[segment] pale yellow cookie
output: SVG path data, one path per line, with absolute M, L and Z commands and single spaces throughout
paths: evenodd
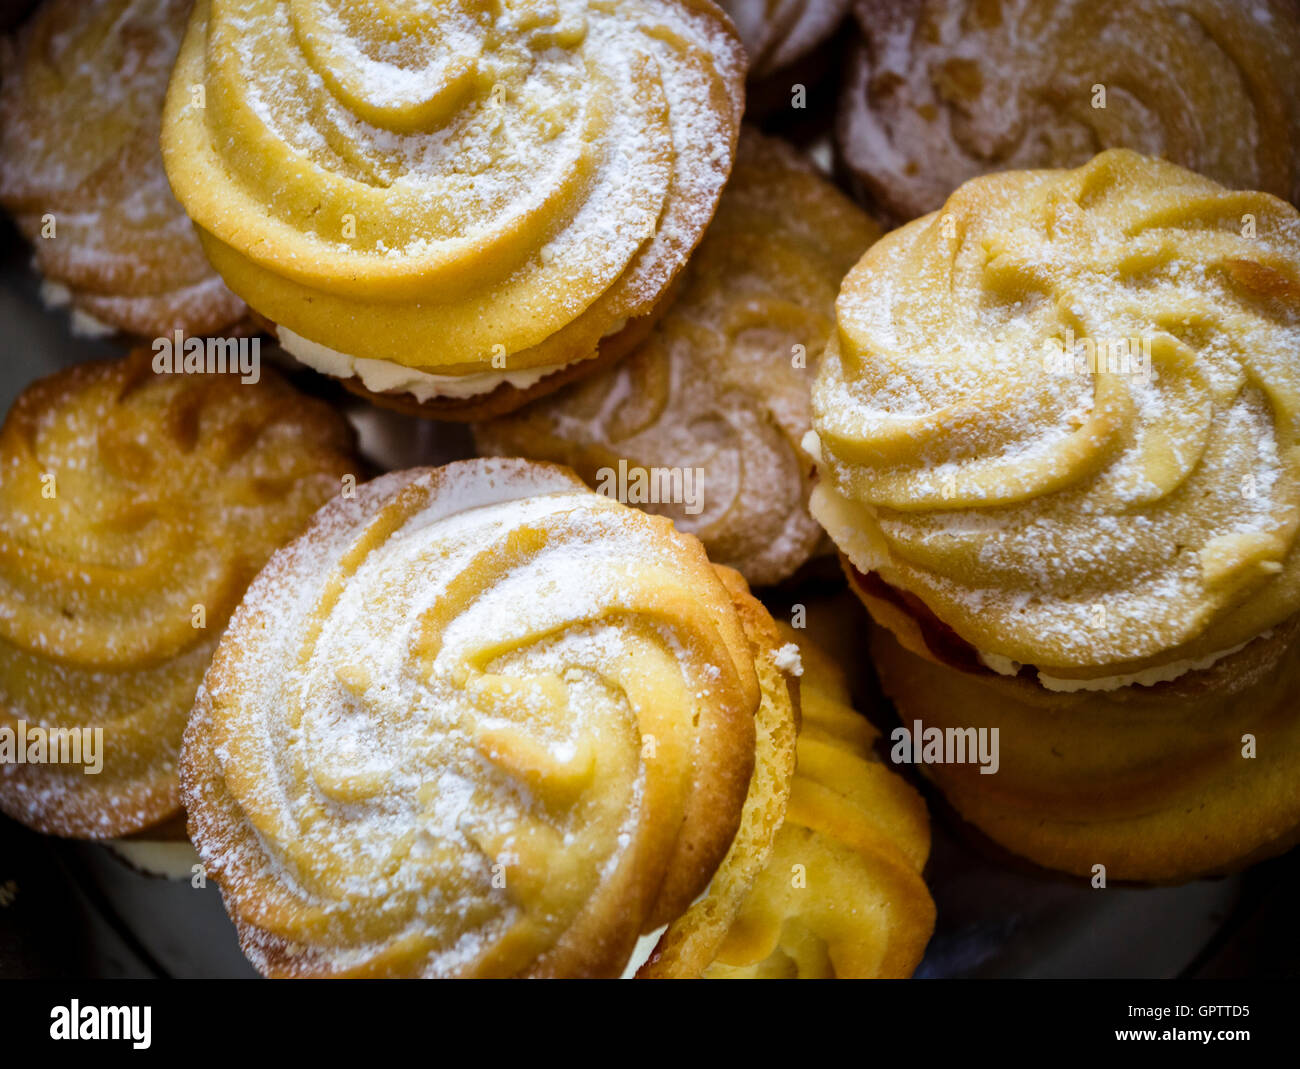
M 569 381 L 568 368 L 590 361 L 662 310 L 662 298 L 704 231 L 731 168 L 743 99 L 744 56 L 729 21 L 709 0 L 509 1 L 491 6 L 459 0 L 420 7 L 316 0 L 270 2 L 198 0 L 173 76 L 163 122 L 163 153 L 172 186 L 197 225 L 207 254 L 230 286 L 273 324 L 283 347 L 307 365 L 432 416 L 459 418 L 522 403 L 536 392 Z
M 1118 879 L 1177 880 L 1235 868 L 1290 844 L 1300 826 L 1300 685 L 1295 638 L 1300 582 L 1300 212 L 1268 194 L 1232 191 L 1170 163 L 1111 149 L 1077 170 L 1010 172 L 969 181 L 942 208 L 882 238 L 847 277 L 837 305 L 839 332 L 824 356 L 813 396 L 820 479 L 810 504 L 839 547 L 854 591 L 893 638 L 875 643 L 876 664 L 903 720 L 947 730 L 999 729 L 1002 749 L 1000 771 L 985 775 L 969 764 L 926 767 L 963 815 L 1000 843 L 1043 864 L 1087 875 L 1096 864 Z
M 777 662 L 773 623 L 736 574 L 712 567 L 698 541 L 655 518 L 595 494 L 564 468 L 518 460 L 478 460 L 385 475 L 322 508 L 304 535 L 275 556 L 251 586 L 214 658 L 187 729 L 182 771 L 190 833 L 256 967 L 270 976 L 609 976 L 621 972 L 639 936 L 680 915 L 709 882 L 736 834 L 755 773 L 756 715 L 794 721 L 790 680 Z
M 846 279 L 837 304 L 839 329 L 820 365 L 812 405 L 822 460 L 812 510 L 855 568 L 913 596 L 1000 672 L 1031 664 L 1044 679 L 1081 683 L 1171 671 L 1227 654 L 1300 610 L 1300 212 L 1267 194 L 1234 192 L 1168 163 L 1113 149 L 1074 171 L 1011 172 L 968 182 L 938 212 L 895 231 L 875 245 Z

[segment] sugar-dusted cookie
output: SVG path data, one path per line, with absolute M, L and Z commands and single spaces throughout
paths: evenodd
M 296 358 L 386 403 L 438 418 L 475 418 L 508 410 L 621 352 L 664 309 L 666 293 L 708 224 L 732 163 L 743 97 L 744 54 L 727 18 L 708 0 L 623 0 L 618 4 L 516 0 L 490 5 L 456 1 L 422 6 L 198 0 L 173 76 L 163 123 L 163 154 L 173 189 L 197 224 L 207 253 L 229 285 L 275 326 L 280 342 Z

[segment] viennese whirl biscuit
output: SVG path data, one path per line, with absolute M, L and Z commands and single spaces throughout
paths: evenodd
M 35 265 L 44 278 L 46 300 L 72 305 L 74 329 L 95 333 L 115 330 L 143 337 L 164 336 L 178 329 L 190 334 L 213 334 L 237 324 L 245 316 L 244 304 L 224 286 L 205 258 L 191 224 L 167 185 L 158 144 L 163 99 L 190 5 L 187 0 L 47 0 L 6 45 L 9 60 L 0 65 L 0 202 L 33 245 Z
M 254 384 L 230 375 L 157 375 L 151 370 L 152 352 L 143 349 L 123 360 L 77 365 L 33 384 L 18 398 L 0 430 L 0 810 L 42 832 L 83 838 L 113 838 L 156 825 L 180 813 L 178 756 L 186 718 L 222 628 L 248 583 L 274 549 L 294 535 L 320 504 L 343 490 L 343 476 L 356 473 L 351 432 L 341 415 L 293 390 L 267 367 Z
M 838 329 L 819 368 L 813 406 L 820 474 L 811 507 L 840 549 L 854 588 L 907 655 L 885 640 L 876 645 L 884 682 L 907 721 L 922 712 L 942 726 L 1003 726 L 1001 772 L 987 777 L 946 765 L 930 770 L 965 815 L 1002 843 L 1049 865 L 1082 872 L 1103 863 L 1113 876 L 1170 880 L 1231 867 L 1290 842 L 1300 821 L 1300 746 L 1296 630 L 1300 593 L 1300 213 L 1268 194 L 1232 191 L 1177 166 L 1115 149 L 1074 170 L 1008 172 L 967 182 L 936 212 L 878 241 L 846 279 L 837 304 Z
M 711 566 L 699 542 L 667 522 L 596 494 L 563 468 L 517 460 L 478 460 L 387 474 L 324 507 L 303 535 L 275 556 L 251 586 L 213 659 L 187 730 L 183 762 L 190 833 L 256 967 L 271 976 L 617 976 L 640 936 L 679 916 L 708 884 L 740 828 L 746 799 L 768 795 L 779 810 L 788 794 L 795 712 L 792 669 L 771 619 L 734 572 Z M 787 757 L 756 760 L 757 718 L 782 741 Z
M 672 283 L 705 229 L 731 167 L 742 105 L 744 58 L 729 22 L 709 0 L 625 0 L 619 3 L 448 3 L 421 6 L 198 1 L 173 75 L 161 138 L 168 175 L 220 274 L 269 322 L 290 354 L 380 402 L 436 418 L 479 418 L 508 410 L 622 355 L 663 310 Z

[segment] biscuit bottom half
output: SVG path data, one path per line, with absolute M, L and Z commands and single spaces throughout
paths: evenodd
M 1294 617 L 1208 667 L 1153 686 L 1133 684 L 1103 691 L 1055 692 L 1042 687 L 1029 667 L 1016 676 L 1002 676 L 967 658 L 927 657 L 904 647 L 891 629 L 874 627 L 870 646 L 884 692 L 894 701 L 903 724 L 950 731 L 974 728 L 998 740 L 997 772 L 985 775 L 977 763 L 923 763 L 923 770 L 962 817 L 1002 847 L 1045 867 L 1095 877 L 1101 864 L 1108 879 L 1169 883 L 1233 871 L 1287 849 L 1300 838 L 1300 616 Z M 854 583 L 869 608 L 878 600 Z

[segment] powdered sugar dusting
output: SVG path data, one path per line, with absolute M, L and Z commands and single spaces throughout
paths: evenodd
M 427 975 L 522 969 L 553 944 L 589 897 L 621 884 L 644 836 L 646 773 L 641 733 L 653 722 L 666 770 L 695 725 L 736 700 L 736 667 L 693 648 L 701 639 L 674 611 L 655 613 L 641 598 L 659 599 L 677 584 L 712 576 L 706 558 L 664 526 L 592 493 L 564 471 L 509 461 L 478 461 L 384 476 L 322 510 L 307 535 L 277 556 L 250 589 L 209 672 L 189 733 L 186 789 L 197 847 L 216 872 L 234 912 L 262 887 L 295 904 L 285 919 L 243 931 L 247 951 L 267 971 L 300 935 L 326 971 L 363 970 L 399 946 L 402 961 L 385 969 Z M 676 678 L 688 710 L 669 720 L 644 704 L 650 678 L 666 701 L 664 670 Z M 638 919 L 621 917 L 616 940 L 634 940 Z M 503 959 L 502 939 L 518 937 L 518 961 Z M 305 917 L 319 918 L 310 930 L 295 927 Z
M 0 89 L 0 199 L 35 248 L 35 268 L 64 289 L 74 310 L 74 326 L 104 325 L 102 329 L 152 337 L 178 328 L 193 333 L 215 332 L 243 318 L 245 306 L 225 288 L 206 261 L 190 223 L 168 187 L 158 146 L 162 103 L 190 5 L 186 0 L 56 0 L 46 4 L 17 34 L 14 63 L 6 69 Z
M 404 15 L 400 35 L 369 23 L 287 4 L 214 10 L 202 29 L 209 51 L 182 58 L 182 65 L 214 81 L 217 63 L 234 71 L 239 118 L 260 127 L 260 155 L 244 156 L 227 136 L 224 112 L 176 105 L 168 142 L 193 137 L 205 150 L 170 155 L 171 180 L 199 223 L 254 260 L 272 243 L 277 271 L 295 271 L 295 260 L 311 262 L 310 284 L 366 316 L 355 287 L 359 272 L 390 278 L 394 269 L 409 272 L 405 298 L 424 301 L 438 351 L 412 352 L 411 334 L 396 339 L 386 318 L 375 330 L 338 326 L 328 338 L 316 318 L 277 308 L 277 320 L 307 339 L 354 356 L 426 367 L 486 360 L 500 345 L 515 368 L 589 355 L 613 323 L 648 313 L 698 241 L 728 173 L 739 119 L 743 60 L 740 47 L 716 11 L 654 0 L 617 5 L 563 0 L 540 11 L 519 3 L 491 9 L 445 5 Z M 210 195 L 233 181 L 258 193 L 264 211 L 229 210 Z
M 943 209 L 884 239 L 847 280 L 838 305 L 841 336 L 815 387 L 815 419 L 835 494 L 868 507 L 866 521 L 830 507 L 823 518 L 857 565 L 912 590 L 978 648 L 1023 663 L 1071 667 L 1186 654 L 1186 643 L 1205 644 L 1208 652 L 1234 647 L 1300 609 L 1296 530 L 1300 520 L 1300 457 L 1296 450 L 1300 317 L 1294 304 L 1268 295 L 1300 281 L 1300 219 L 1291 207 L 1260 194 L 1235 194 L 1178 168 L 1113 151 L 1077 171 L 999 176 L 968 183 Z M 1257 234 L 1240 233 L 1243 212 L 1258 220 Z

